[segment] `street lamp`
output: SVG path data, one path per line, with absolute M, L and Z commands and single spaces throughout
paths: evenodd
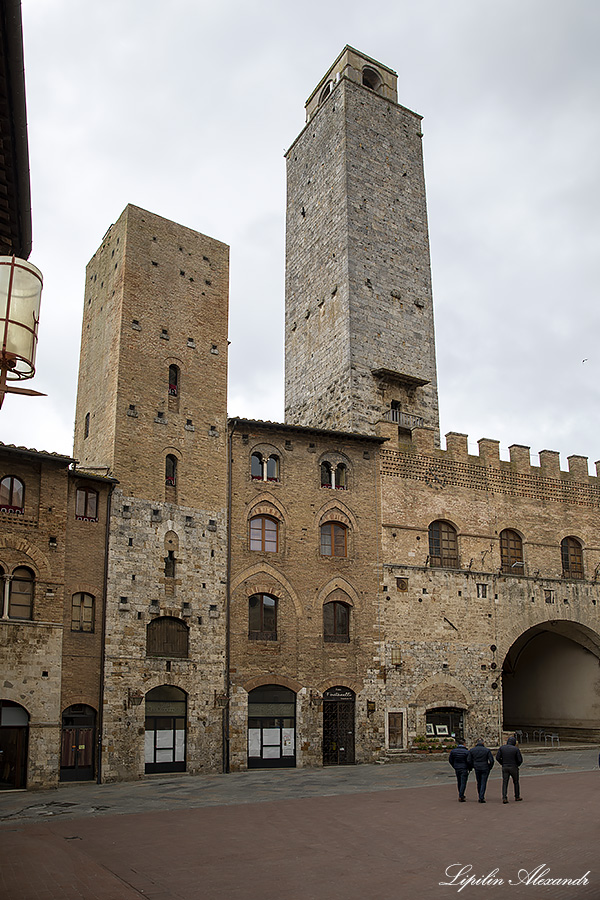
M 13 256 L 0 256 L 0 408 L 6 393 L 16 393 L 34 396 L 46 396 L 39 392 L 24 388 L 9 386 L 7 381 L 22 381 L 33 377 L 35 373 L 35 357 L 38 337 L 37 331 L 43 279 L 40 271 L 31 263 Z

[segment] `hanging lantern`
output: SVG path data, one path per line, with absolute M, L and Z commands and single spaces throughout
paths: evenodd
M 0 256 L 0 407 L 7 392 L 26 394 L 32 396 L 46 396 L 38 392 L 23 388 L 8 386 L 7 381 L 19 381 L 32 378 L 35 373 L 35 359 L 38 337 L 37 332 L 43 279 L 40 271 L 30 263 L 12 256 Z

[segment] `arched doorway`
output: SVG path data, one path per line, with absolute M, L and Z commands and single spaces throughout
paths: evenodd
M 248 693 L 248 768 L 295 767 L 296 763 L 295 748 L 295 714 L 296 696 L 293 691 L 282 686 L 270 684 L 256 688 Z
M 183 690 L 171 685 L 163 685 L 153 689 L 146 694 L 145 705 L 145 774 L 172 772 L 183 772 L 186 768 L 186 743 L 187 695 Z
M 95 739 L 96 712 L 93 708 L 83 704 L 77 704 L 69 707 L 63 712 L 62 720 L 60 781 L 82 781 L 94 779 Z
M 524 632 L 512 645 L 505 658 L 502 671 L 503 709 L 503 726 L 505 730 L 531 731 L 538 729 L 557 733 L 563 739 L 588 741 L 600 739 L 600 635 L 582 624 L 571 621 L 551 620 L 537 625 Z
M 26 784 L 28 741 L 29 715 L 23 707 L 16 703 L 6 700 L 0 700 L 0 790 L 24 788 Z
M 456 739 L 464 739 L 465 735 L 464 724 L 464 713 L 463 709 L 456 707 L 436 707 L 426 711 L 426 728 L 427 736 L 439 738 L 448 737 L 452 737 Z
M 323 765 L 349 765 L 355 763 L 355 694 L 351 689 L 341 686 L 336 686 L 325 691 L 323 695 Z

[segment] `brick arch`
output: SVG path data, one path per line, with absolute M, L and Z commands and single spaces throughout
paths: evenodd
M 249 453 L 249 458 L 255 453 L 261 454 L 263 458 L 267 458 L 275 453 L 279 458 L 281 462 L 282 452 L 280 448 L 268 442 L 260 442 L 250 448 Z
M 72 597 L 75 593 L 86 593 L 91 595 L 98 599 L 99 593 L 97 584 L 93 585 L 90 583 L 80 581 L 72 583 L 66 588 L 65 592 L 68 597 Z
M 255 688 L 271 684 L 280 685 L 291 690 L 297 695 L 304 687 L 301 683 L 287 676 L 279 674 L 266 675 L 256 676 L 247 680 L 238 686 L 248 693 Z
M 318 685 L 318 689 L 322 694 L 330 688 L 338 686 L 346 687 L 352 690 L 357 695 L 364 689 L 364 680 L 354 677 L 349 677 L 345 674 L 335 674 L 317 683 Z
M 335 464 L 344 463 L 350 471 L 350 469 L 352 464 L 348 456 L 340 451 L 338 450 L 325 450 L 319 457 L 317 461 L 319 466 L 320 466 L 322 462 L 329 462 Z
M 162 452 L 165 457 L 170 454 L 176 457 L 180 462 L 183 458 L 183 455 L 180 450 L 180 449 L 172 445 L 168 445 L 164 447 Z
M 354 514 L 344 502 L 340 500 L 338 494 L 334 496 L 317 511 L 316 516 L 317 528 L 329 521 L 337 521 L 351 528 L 354 532 L 358 532 L 357 522 Z
M 167 368 L 171 365 L 176 365 L 181 371 L 185 364 L 185 362 L 182 358 L 175 356 L 168 356 L 163 358 L 163 363 Z
M 148 693 L 155 688 L 165 686 L 174 687 L 182 691 L 188 701 L 188 712 L 189 710 L 189 698 L 192 696 L 189 690 L 182 684 L 177 683 L 173 680 L 167 681 L 160 677 L 165 673 L 157 673 L 144 685 L 141 691 L 144 702 Z M 182 682 L 186 682 L 186 676 L 181 674 L 180 678 Z M 173 673 L 168 674 L 172 677 Z M 139 705 L 143 707 L 143 703 Z
M 428 708 L 433 708 L 446 705 L 453 706 L 459 701 L 461 708 L 468 709 L 472 704 L 472 698 L 462 683 L 455 676 L 438 674 L 423 680 L 417 687 L 413 695 L 415 702 Z M 437 694 L 436 698 L 427 699 L 433 693 Z
M 321 588 L 317 596 L 317 601 L 319 605 L 323 605 L 327 600 L 330 595 L 336 591 L 343 591 L 348 597 L 352 606 L 358 605 L 360 601 L 359 596 L 357 592 L 350 583 L 340 576 L 336 576 Z
M 0 537 L 0 554 L 5 549 L 23 553 L 29 557 L 30 562 L 36 573 L 36 579 L 43 581 L 52 581 L 51 567 L 47 558 L 39 549 L 24 538 L 19 538 L 15 540 L 9 537 Z M 24 562 L 23 565 L 28 564 Z
M 252 588 L 261 583 L 261 578 L 264 578 L 266 583 L 266 579 L 269 578 L 282 587 L 294 604 L 296 615 L 300 618 L 304 613 L 303 606 L 298 595 L 288 580 L 276 569 L 268 564 L 259 563 L 240 573 L 231 583 L 231 590 L 232 602 L 235 602 L 233 595 L 243 583 L 252 580 Z M 270 581 L 271 587 L 267 589 L 258 588 L 242 595 L 246 599 L 253 593 L 261 592 L 272 593 L 273 591 L 272 583 Z
M 268 492 L 263 492 L 254 499 L 248 509 L 248 519 L 256 515 L 270 515 L 285 523 L 287 518 L 287 514 L 284 505 L 276 498 Z

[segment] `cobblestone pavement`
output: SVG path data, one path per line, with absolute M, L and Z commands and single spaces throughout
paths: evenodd
M 161 776 L 130 784 L 109 785 L 79 784 L 40 793 L 11 792 L 0 795 L 0 897 L 4 900 L 126 900 L 143 897 L 155 900 L 315 900 L 421 900 L 457 896 L 461 879 L 491 875 L 486 884 L 467 884 L 458 896 L 541 900 L 600 899 L 600 865 L 598 861 L 600 776 L 597 749 L 527 751 L 522 772 L 523 803 L 501 804 L 498 766 L 492 771 L 485 805 L 476 803 L 474 779 L 470 778 L 466 804 L 457 804 L 455 777 L 444 756 L 395 765 L 307 770 L 264 770 L 200 777 Z M 542 885 L 539 878 L 585 879 L 587 883 Z M 449 885 L 463 866 L 473 866 Z

